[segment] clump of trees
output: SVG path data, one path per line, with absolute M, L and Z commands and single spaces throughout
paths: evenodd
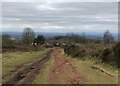
M 42 35 L 38 35 L 35 39 L 35 34 L 33 30 L 31 30 L 33 29 L 28 27 L 24 29 L 22 36 L 22 43 L 26 45 L 31 45 L 33 42 L 33 45 L 37 44 L 36 45 L 42 44 L 41 45 L 45 43 L 45 37 Z
M 42 44 L 46 43 L 45 42 L 45 37 L 42 35 L 38 35 L 37 38 L 34 38 L 33 43 L 36 43 L 37 45 Z
M 33 46 L 32 44 L 35 43 L 38 45 L 41 44 L 43 45 L 45 43 L 45 39 L 43 35 L 38 35 L 35 39 L 35 34 L 33 30 L 31 29 L 33 28 L 27 27 L 23 30 L 22 36 L 21 34 L 21 39 L 20 40 L 16 40 L 12 37 L 8 35 L 2 35 L 2 50 L 3 52 L 10 51 L 26 51 L 39 50 L 40 46 L 38 47 Z

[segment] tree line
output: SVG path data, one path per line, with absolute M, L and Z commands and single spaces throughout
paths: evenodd
M 42 35 L 38 35 L 36 38 L 35 32 L 31 29 L 33 28 L 28 27 L 26 28 L 25 28 L 21 36 L 21 39 L 17 41 L 11 37 L 11 36 L 6 34 L 2 35 L 2 46 L 5 47 L 3 46 L 7 46 L 11 45 L 9 46 L 17 44 L 20 45 L 29 45 L 27 46 L 32 45 L 32 42 L 34 44 L 35 42 L 38 46 L 38 44 L 44 44 L 45 42 L 45 37 Z
M 2 35 L 2 50 L 3 52 L 10 51 L 27 51 L 32 50 L 30 51 L 35 50 L 39 50 L 39 47 L 34 47 L 38 45 L 43 45 L 45 42 L 45 37 L 42 35 L 37 35 L 36 37 L 34 30 L 33 32 L 32 28 L 28 27 L 26 27 L 23 31 L 19 40 L 14 39 L 14 37 L 10 37 L 12 36 L 6 34 Z
M 21 36 L 21 39 L 18 41 L 17 41 L 13 39 L 8 35 L 2 35 L 2 47 L 5 48 L 14 48 L 15 46 L 16 45 L 23 46 L 23 45 L 27 47 L 28 46 L 34 45 L 32 46 L 42 45 L 46 43 L 47 42 L 52 44 L 50 45 L 54 45 L 53 46 L 57 44 L 55 43 L 63 43 L 70 44 L 81 43 L 85 44 L 83 43 L 98 43 L 96 44 L 103 42 L 106 44 L 111 43 L 115 42 L 114 41 L 114 38 L 110 32 L 109 30 L 106 30 L 103 36 L 103 40 L 101 40 L 98 36 L 97 39 L 91 39 L 87 37 L 85 33 L 81 34 L 83 35 L 79 35 L 72 33 L 70 33 L 65 36 L 57 36 L 50 38 L 46 39 L 43 35 L 37 35 L 36 37 L 36 35 L 32 28 L 28 27 L 26 27 L 26 29 L 25 27 Z

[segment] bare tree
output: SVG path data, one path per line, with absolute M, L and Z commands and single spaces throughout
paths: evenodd
M 35 36 L 35 34 L 33 30 L 29 27 L 26 27 L 23 32 L 22 37 L 22 43 L 28 45 L 32 43 Z
M 103 36 L 104 43 L 109 44 L 107 43 L 114 42 L 114 38 L 110 32 L 108 31 L 110 30 L 106 30 L 105 34 L 104 32 L 104 38 Z

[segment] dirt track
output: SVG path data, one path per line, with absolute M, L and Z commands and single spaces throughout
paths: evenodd
M 39 72 L 43 64 L 47 61 L 48 61 L 52 52 L 52 50 L 48 52 L 45 56 L 33 63 L 29 66 L 21 71 L 20 71 L 16 74 L 13 76 L 11 80 L 3 84 L 3 86 L 5 86 L 9 84 L 14 84 L 11 86 L 18 84 L 16 83 L 20 82 L 20 84 L 32 84 L 32 82 L 35 78 L 36 76 Z
M 50 70 L 47 81 L 48 84 L 85 84 L 83 83 L 87 81 L 84 76 L 83 76 L 79 73 L 74 65 L 66 58 L 65 57 L 64 53 L 63 55 L 61 49 L 60 48 L 56 48 L 53 52 L 52 57 L 53 55 L 54 62 Z
M 55 48 L 55 49 L 50 51 L 42 58 L 33 63 L 29 66 L 15 74 L 10 81 L 9 81 L 2 85 L 5 86 L 9 84 L 12 84 L 12 86 L 18 84 L 18 83 L 21 84 L 28 85 L 29 83 L 29 86 L 32 85 L 33 80 L 35 79 L 40 70 L 41 69 L 42 69 L 43 64 L 48 61 L 51 56 L 53 60 L 54 58 L 54 62 L 51 67 L 48 74 L 47 81 L 46 80 L 47 84 L 83 84 L 87 81 L 84 76 L 83 76 L 78 72 L 76 68 L 65 56 L 62 52 L 61 48 Z

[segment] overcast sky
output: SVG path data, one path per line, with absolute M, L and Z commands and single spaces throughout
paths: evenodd
M 107 29 L 114 33 L 117 33 L 118 31 L 118 3 L 116 2 L 79 2 L 78 0 L 69 2 L 65 1 L 67 2 L 60 1 L 62 2 L 55 2 L 55 0 L 50 0 L 38 2 L 33 2 L 33 0 L 30 1 L 32 2 L 3 2 L 2 5 L 2 25 L 0 25 L 1 26 L 3 31 L 23 31 L 24 28 L 28 26 L 32 28 L 35 32 L 103 32 Z M 9 1 L 11 0 L 7 0 L 5 1 Z M 16 0 L 12 0 L 10 1 L 14 1 Z

